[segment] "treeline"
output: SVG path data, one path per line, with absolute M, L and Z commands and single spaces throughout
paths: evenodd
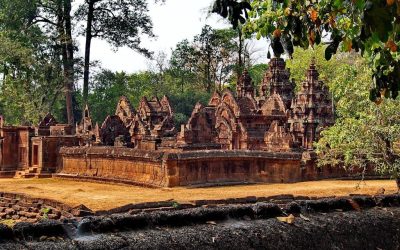
M 177 124 L 186 122 L 196 102 L 206 103 L 213 91 L 235 86 L 238 75 L 244 67 L 248 68 L 256 83 L 261 82 L 262 76 L 266 68 L 266 64 L 255 64 L 257 51 L 251 41 L 245 39 L 237 29 L 225 29 L 217 30 L 206 25 L 196 37 L 179 42 L 169 54 L 164 51 L 154 53 L 142 47 L 140 39 L 142 35 L 154 36 L 152 32 L 152 24 L 149 18 L 146 1 L 138 0 L 89 0 L 76 7 L 77 11 L 72 14 L 72 0 L 25 1 L 21 0 L 12 1 L 0 0 L 0 112 L 5 118 L 7 124 L 35 125 L 50 111 L 60 122 L 74 124 L 81 120 L 83 106 L 89 104 L 94 121 L 101 123 L 106 116 L 113 113 L 119 97 L 125 94 L 135 107 L 143 95 L 148 97 L 168 95 L 173 105 Z M 99 62 L 90 62 L 90 47 L 93 38 L 106 40 L 112 48 L 127 46 L 147 56 L 150 62 L 147 70 L 135 73 L 115 72 L 102 68 Z M 75 41 L 78 36 L 86 37 L 85 56 L 82 58 L 76 57 L 78 49 Z
M 213 91 L 221 91 L 225 88 L 235 89 L 237 77 L 244 67 L 248 68 L 256 84 L 260 83 L 267 67 L 267 64 L 255 64 L 255 51 L 250 43 L 240 38 L 235 30 L 229 29 L 216 30 L 206 25 L 200 33 L 190 40 L 184 40 L 178 43 L 169 56 L 164 52 L 159 52 L 155 54 L 153 59 L 149 65 L 148 70 L 131 74 L 123 72 L 112 72 L 106 69 L 99 72 L 94 76 L 91 82 L 91 89 L 89 96 L 93 119 L 99 122 L 103 121 L 106 116 L 114 112 L 116 103 L 121 95 L 127 96 L 135 108 L 143 96 L 149 98 L 156 96 L 161 97 L 166 94 L 170 99 L 175 113 L 176 124 L 178 125 L 186 122 L 190 116 L 196 102 L 207 104 Z
M 0 0 L 0 37 L 1 107 L 0 112 L 6 116 L 8 122 L 14 124 L 34 124 L 48 112 L 58 113 L 59 119 L 72 124 L 77 121 L 80 111 L 87 100 L 89 91 L 91 43 L 93 38 L 105 40 L 114 48 L 127 46 L 147 56 L 151 56 L 151 52 L 141 46 L 141 36 L 154 37 L 151 20 L 148 15 L 147 0 L 88 0 L 77 2 L 70 0 Z M 74 40 L 79 36 L 86 38 L 84 58 L 79 58 L 75 55 L 78 49 Z M 83 77 L 83 89 L 80 94 L 76 88 L 76 82 Z M 82 94 L 81 103 L 76 102 Z

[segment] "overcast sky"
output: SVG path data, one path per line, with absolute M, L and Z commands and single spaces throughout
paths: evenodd
M 203 26 L 208 24 L 215 28 L 225 28 L 230 26 L 226 22 L 214 14 L 209 16 L 207 11 L 214 0 L 167 0 L 163 5 L 155 4 L 150 0 L 149 8 L 154 27 L 153 30 L 158 39 L 152 41 L 144 40 L 143 46 L 153 51 L 165 51 L 169 53 L 176 44 L 186 38 L 191 39 L 196 35 L 200 33 Z M 103 68 L 106 68 L 115 71 L 125 71 L 130 73 L 147 69 L 147 59 L 132 50 L 128 48 L 121 48 L 116 52 L 110 49 L 110 45 L 103 41 L 95 39 L 92 41 L 91 60 L 99 60 Z M 84 50 L 84 38 L 79 38 L 80 48 L 80 55 L 83 56 Z

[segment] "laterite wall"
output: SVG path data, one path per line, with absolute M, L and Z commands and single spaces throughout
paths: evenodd
M 321 171 L 315 168 L 313 160 L 305 161 L 302 153 L 298 152 L 276 153 L 261 151 L 233 150 L 210 150 L 172 153 L 168 152 L 139 150 L 126 148 L 110 147 L 77 147 L 73 148 L 62 148 L 60 152 L 62 159 L 62 167 L 56 176 L 72 178 L 86 178 L 95 180 L 121 182 L 151 186 L 166 187 L 212 184 L 258 182 L 283 183 L 294 182 L 340 176 L 342 173 L 328 169 Z

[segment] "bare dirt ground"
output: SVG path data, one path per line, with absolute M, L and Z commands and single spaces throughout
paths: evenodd
M 397 191 L 395 181 L 391 180 L 369 180 L 361 182 L 356 180 L 328 180 L 287 184 L 264 184 L 231 186 L 200 188 L 149 188 L 124 185 L 84 182 L 56 179 L 0 179 L 0 191 L 5 192 L 22 193 L 34 197 L 54 199 L 73 206 L 81 204 L 85 205 L 93 210 L 106 210 L 131 203 L 135 203 L 168 200 L 173 199 L 179 202 L 185 202 L 204 199 L 214 199 L 237 198 L 249 196 L 256 196 L 260 197 L 283 194 L 303 195 L 316 197 L 331 196 L 343 196 L 351 194 L 375 194 L 379 189 L 384 188 L 387 193 L 393 193 Z

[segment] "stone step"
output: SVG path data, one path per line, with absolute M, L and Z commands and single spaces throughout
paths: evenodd
M 38 167 L 31 167 L 28 169 L 28 173 L 37 173 L 38 169 Z
M 37 173 L 35 177 L 36 178 L 51 178 L 52 177 L 52 173 Z
M 35 176 L 35 174 L 33 173 L 25 173 L 23 176 L 22 174 L 20 178 L 34 178 Z

